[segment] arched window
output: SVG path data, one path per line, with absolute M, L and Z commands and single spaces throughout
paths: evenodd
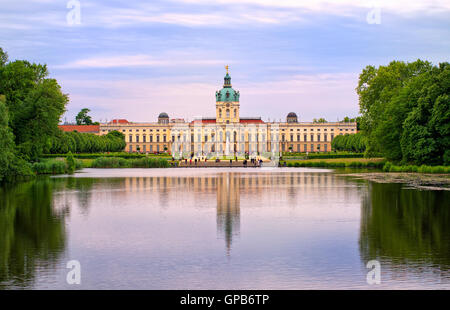
M 222 118 L 222 112 L 220 108 L 219 111 L 219 118 Z
M 226 111 L 226 117 L 229 118 L 230 116 L 230 111 L 228 108 Z
M 237 112 L 236 108 L 235 110 L 234 108 L 234 118 L 236 118 Z

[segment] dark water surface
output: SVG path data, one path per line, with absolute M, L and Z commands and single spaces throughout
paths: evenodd
M 450 192 L 444 191 L 416 190 L 397 184 L 379 184 L 340 176 L 331 170 L 303 168 L 245 169 L 182 169 L 86 169 L 70 177 L 45 178 L 0 188 L 0 288 L 73 289 L 332 289 L 414 288 L 450 289 Z M 66 263 L 75 259 L 81 264 L 81 285 L 68 285 Z M 381 265 L 381 285 L 368 285 L 366 263 L 377 259 Z

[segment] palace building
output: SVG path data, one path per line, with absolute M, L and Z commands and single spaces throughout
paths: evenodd
M 187 122 L 183 119 L 171 119 L 167 113 L 163 112 L 159 114 L 157 122 L 139 123 L 132 122 L 122 119 L 114 120 L 108 123 L 100 124 L 99 133 L 102 135 L 114 130 L 121 132 L 125 135 L 127 152 L 155 153 L 168 152 L 177 157 L 182 156 L 186 158 L 190 155 L 199 156 L 212 155 L 241 155 L 245 154 L 254 155 L 272 154 L 282 152 L 324 152 L 331 151 L 331 142 L 335 136 L 345 134 L 353 134 L 357 132 L 356 123 L 334 122 L 319 123 L 313 122 L 300 122 L 296 113 L 292 112 L 288 113 L 285 122 L 265 122 L 259 117 L 241 117 L 240 112 L 240 92 L 232 88 L 231 79 L 226 66 L 227 71 L 224 80 L 223 88 L 215 92 L 216 106 L 216 117 L 203 117 Z

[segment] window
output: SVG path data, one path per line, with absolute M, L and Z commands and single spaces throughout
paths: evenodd
M 156 142 L 160 142 L 160 137 L 158 134 L 156 137 Z M 158 146 L 158 148 L 159 148 L 159 147 Z M 159 151 L 159 150 L 158 149 L 158 151 Z
M 145 154 L 146 150 L 146 145 L 143 145 L 143 151 Z M 144 137 L 145 137 L 145 136 L 144 135 Z
M 146 135 L 143 135 L 143 141 L 145 144 L 146 140 Z M 145 150 L 144 151 L 145 153 Z
M 304 138 L 305 143 L 307 140 L 307 135 L 305 133 Z
M 309 141 L 314 141 L 314 136 L 315 135 L 311 134 L 311 140 Z
M 219 118 L 222 118 L 222 112 L 220 108 L 219 111 Z
M 297 137 L 297 141 L 300 141 L 300 135 L 298 133 Z
M 307 152 L 307 144 L 304 144 L 304 152 Z
M 285 136 L 286 135 L 282 134 L 282 142 L 286 141 L 285 140 Z
M 226 109 L 226 117 L 229 118 L 230 116 L 230 110 L 228 109 Z
M 149 142 L 153 142 L 153 135 L 150 135 L 149 138 Z
M 205 135 L 204 140 L 204 142 L 207 142 L 208 141 L 208 137 L 209 136 Z
M 320 134 L 318 134 L 317 137 L 317 141 L 321 142 L 320 141 Z
M 129 135 L 129 142 L 132 142 L 132 135 Z
M 292 133 L 290 136 L 291 141 L 294 141 L 294 135 Z
M 166 142 L 166 135 L 163 135 L 163 142 Z
M 334 136 L 333 132 L 331 135 L 331 142 L 333 140 Z
M 314 152 L 314 144 L 311 144 L 311 152 Z
M 136 135 L 136 142 L 139 142 L 139 135 Z
M 129 145 L 129 152 L 132 152 L 132 145 Z
M 324 144 L 324 151 L 327 152 L 327 144 Z
M 237 110 L 235 108 L 234 110 L 234 118 L 236 118 L 237 114 Z

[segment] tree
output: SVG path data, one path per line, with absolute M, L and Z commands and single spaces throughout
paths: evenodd
M 4 100 L 4 96 L 0 96 L 0 183 L 8 175 L 10 174 L 12 168 L 12 164 L 15 160 L 14 147 L 14 140 L 13 135 L 8 125 L 8 112 Z
M 5 96 L 0 94 L 0 184 L 6 180 L 13 179 L 19 176 L 28 176 L 32 174 L 31 168 L 29 164 L 22 159 L 17 157 L 16 154 L 14 142 L 14 137 L 11 130 L 8 125 L 8 111 L 5 102 Z
M 91 116 L 87 115 L 90 111 L 90 109 L 86 108 L 84 108 L 77 114 L 76 119 L 76 124 L 79 125 L 93 125 L 93 122 Z
M 449 139 L 450 129 L 449 101 L 450 85 L 450 70 L 448 62 L 434 66 L 425 61 L 418 60 L 411 63 L 393 61 L 387 66 L 381 66 L 377 68 L 370 66 L 366 67 L 360 76 L 357 92 L 358 92 L 361 117 L 361 128 L 368 141 L 368 147 L 366 153 L 381 152 L 384 157 L 395 162 L 422 164 L 446 164 L 450 155 L 450 143 Z
M 3 67 L 8 61 L 8 54 L 6 52 L 5 53 L 1 47 L 0 48 L 0 67 Z
M 450 164 L 450 95 L 450 64 L 444 63 L 438 67 L 434 67 L 433 70 L 415 78 L 405 90 L 405 97 L 415 102 L 410 104 L 412 107 L 403 124 L 403 131 L 401 135 L 401 141 L 400 145 L 402 154 L 402 158 L 404 162 L 409 162 L 435 164 Z
M 368 153 L 381 151 L 388 159 L 397 160 L 401 159 L 399 148 L 399 141 L 402 130 L 402 126 L 407 114 L 411 107 L 399 98 L 395 99 L 406 84 L 414 77 L 431 70 L 433 66 L 429 62 L 418 60 L 411 63 L 407 63 L 399 61 L 393 61 L 387 66 L 380 66 L 378 69 L 373 66 L 367 66 L 360 75 L 358 86 L 356 89 L 359 96 L 359 103 L 361 116 L 361 127 L 368 139 Z
M 0 67 L 0 93 L 4 94 L 6 98 L 6 103 L 9 113 L 9 125 L 14 135 L 17 148 L 20 156 L 28 160 L 35 160 L 42 154 L 42 150 L 48 142 L 48 139 L 55 135 L 58 130 L 58 124 L 61 116 L 65 111 L 65 106 L 68 101 L 68 96 L 62 93 L 59 84 L 53 79 L 47 78 L 48 74 L 46 65 L 36 64 L 32 64 L 27 61 L 14 61 Z
M 327 123 L 327 122 L 324 118 L 320 118 L 318 119 L 314 118 L 313 121 L 313 123 Z

